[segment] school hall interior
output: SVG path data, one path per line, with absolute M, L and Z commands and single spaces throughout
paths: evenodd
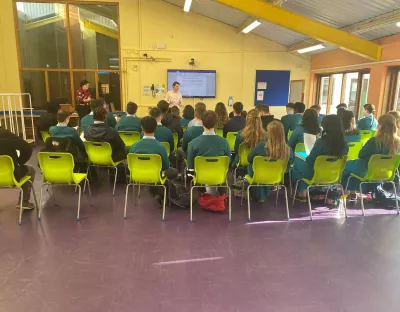
M 1 0 L 0 5 L 0 267 L 0 311 L 24 312 L 159 311 L 222 311 L 345 311 L 354 312 L 397 311 L 399 306 L 400 252 L 399 174 L 400 160 L 400 0 L 93 0 Z

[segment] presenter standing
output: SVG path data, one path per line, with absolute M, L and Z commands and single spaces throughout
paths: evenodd
M 91 98 L 91 94 L 89 90 L 89 81 L 85 80 L 84 80 L 80 83 L 80 87 L 76 92 L 76 110 L 78 114 L 80 120 L 91 112 L 90 106 Z
M 174 82 L 172 86 L 173 86 L 173 89 L 167 92 L 165 99 L 169 104 L 169 106 L 170 108 L 174 106 L 178 107 L 179 108 L 183 106 L 182 94 L 179 91 L 180 87 L 180 83 L 178 82 Z

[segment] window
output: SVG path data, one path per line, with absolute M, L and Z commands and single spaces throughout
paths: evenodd
M 319 76 L 317 81 L 318 99 L 318 103 L 321 107 L 321 113 L 332 114 L 336 113 L 336 106 L 341 103 L 345 103 L 348 105 L 348 109 L 354 112 L 357 118 L 362 114 L 362 109 L 360 109 L 366 102 L 368 97 L 369 81 L 370 76 L 369 73 L 363 72 L 353 72 L 349 73 L 338 73 L 327 75 L 326 74 Z
M 400 111 L 400 72 L 398 75 L 396 92 L 395 101 L 395 106 L 397 111 Z
M 20 55 L 20 68 L 22 72 L 24 92 L 29 92 L 32 96 L 33 107 L 42 109 L 46 107 L 46 102 L 52 99 L 63 99 L 68 104 L 75 104 L 75 94 L 81 81 L 85 79 L 89 81 L 92 98 L 104 97 L 108 103 L 118 111 L 121 107 L 120 60 L 119 49 L 118 4 L 80 4 L 75 1 L 59 0 L 58 2 L 50 3 L 16 2 L 18 26 L 18 40 Z

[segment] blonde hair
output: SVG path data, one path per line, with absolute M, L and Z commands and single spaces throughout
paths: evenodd
M 290 155 L 290 147 L 286 143 L 284 129 L 283 125 L 278 121 L 272 121 L 267 125 L 268 140 L 265 147 L 268 154 L 271 159 L 285 159 L 283 160 L 289 159 Z
M 381 116 L 378 121 L 378 128 L 377 132 L 375 136 L 376 141 L 379 148 L 385 147 L 389 147 L 389 155 L 397 155 L 400 149 L 400 139 L 397 135 L 397 126 L 396 119 L 392 114 L 387 114 Z
M 252 149 L 260 142 L 265 142 L 266 140 L 265 130 L 263 129 L 262 122 L 260 115 L 258 110 L 253 109 L 248 112 L 246 119 L 246 125 L 241 134 L 243 142 L 247 145 Z

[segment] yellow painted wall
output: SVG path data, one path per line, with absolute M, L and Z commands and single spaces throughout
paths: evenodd
M 181 8 L 160 0 L 119 0 L 119 4 L 121 43 L 121 59 L 124 102 L 134 101 L 143 107 L 139 110 L 140 115 L 146 114 L 148 106 L 154 106 L 161 99 L 142 95 L 143 86 L 160 83 L 167 84 L 167 69 L 191 69 L 189 62 L 192 56 L 196 61 L 195 69 L 217 69 L 217 98 L 203 100 L 209 108 L 213 108 L 218 101 L 227 102 L 229 96 L 233 96 L 234 101 L 242 101 L 248 111 L 253 106 L 254 98 L 255 75 L 256 69 L 291 70 L 291 80 L 298 80 L 304 79 L 306 83 L 305 95 L 308 94 L 310 71 L 310 61 L 302 57 L 287 53 L 285 47 L 252 34 L 246 35 L 237 33 L 237 29 L 214 20 L 196 14 L 192 12 L 186 14 Z M 0 48 L 0 70 L 7 75 L 0 75 L 0 92 L 7 92 L 11 90 L 17 91 L 19 85 L 18 69 L 16 54 L 14 28 L 11 0 L 1 0 L 0 21 L 10 26 L 6 30 L 1 26 L 0 38 L 7 41 L 8 49 Z M 167 59 L 163 62 L 150 62 L 136 61 L 145 53 L 152 57 Z M 279 116 L 284 113 L 284 108 L 273 107 L 272 112 Z M 165 43 L 167 48 L 163 50 L 154 49 L 157 43 Z M 192 104 L 200 100 L 187 99 L 185 103 Z

